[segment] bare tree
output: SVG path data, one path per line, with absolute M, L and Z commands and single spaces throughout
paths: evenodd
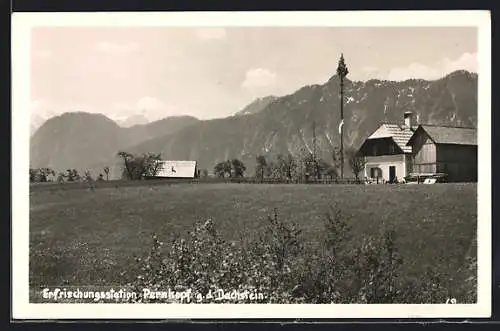
M 123 159 L 124 165 L 123 177 L 125 177 L 129 179 L 133 179 L 133 174 L 131 164 L 132 160 L 134 156 L 128 152 L 120 151 L 117 154 L 117 156 L 121 157 Z
M 364 158 L 358 154 L 356 150 L 352 148 L 348 150 L 347 149 L 346 155 L 347 153 L 348 160 L 350 167 L 354 174 L 357 181 L 359 181 L 359 174 L 364 170 L 366 162 Z
M 93 180 L 92 175 L 91 177 L 91 172 L 88 170 L 87 169 L 84 173 L 84 180 L 88 182 L 92 182 Z
M 337 173 L 337 174 L 339 173 L 339 169 L 341 165 L 341 154 L 340 150 L 336 147 L 332 149 L 332 167 Z
M 297 168 L 297 165 L 296 161 L 291 153 L 288 153 L 283 159 L 284 165 L 285 177 L 290 180 L 295 176 Z
M 312 172 L 315 179 L 319 179 L 320 177 L 320 173 L 318 155 L 317 145 L 316 130 L 316 124 L 314 120 L 312 124 L 313 145 L 312 160 L 311 159 Z
M 89 170 L 86 170 L 84 174 L 84 180 L 88 185 L 89 189 L 92 191 L 94 191 L 94 185 L 93 183 L 94 181 Z
M 58 175 L 57 180 L 58 183 L 63 183 L 65 181 L 66 175 L 64 173 L 60 172 Z
M 266 169 L 268 166 L 267 160 L 266 159 L 264 155 L 258 155 L 256 158 L 256 178 L 263 180 L 261 179 L 263 179 L 265 175 Z
M 103 170 L 106 175 L 106 180 L 109 181 L 109 174 L 110 170 L 109 166 L 105 166 L 103 169 Z

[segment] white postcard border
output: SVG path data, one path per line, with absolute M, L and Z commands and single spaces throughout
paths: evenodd
M 169 12 L 61 13 L 13 13 L 12 18 L 12 223 L 12 317 L 16 319 L 152 319 L 185 318 L 189 319 L 262 318 L 458 318 L 489 317 L 491 312 L 491 114 L 491 24 L 489 11 L 382 11 L 324 12 Z M 60 27 L 92 26 L 99 27 L 161 26 L 182 27 L 277 26 L 287 27 L 298 26 L 387 27 L 430 26 L 435 27 L 454 26 L 458 27 L 469 26 L 478 28 L 478 57 L 479 61 L 478 86 L 478 201 L 478 304 L 379 304 L 323 305 L 301 304 L 278 305 L 272 304 L 208 304 L 204 305 L 166 304 L 29 304 L 29 281 L 29 180 L 27 175 L 29 166 L 29 136 L 30 82 L 30 29 L 41 26 Z

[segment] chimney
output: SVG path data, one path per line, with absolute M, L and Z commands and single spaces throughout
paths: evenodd
M 409 111 L 406 111 L 404 114 L 404 123 L 406 127 L 410 128 L 414 126 L 415 124 L 413 118 L 413 112 Z

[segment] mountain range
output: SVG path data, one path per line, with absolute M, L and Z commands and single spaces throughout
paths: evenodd
M 150 123 L 123 127 L 103 115 L 80 112 L 64 114 L 47 120 L 31 137 L 30 149 L 31 167 L 51 167 L 60 172 L 70 168 L 89 169 L 96 174 L 102 171 L 102 167 L 108 165 L 113 169 L 112 177 L 119 177 L 121 164 L 115 153 L 122 150 L 134 153 L 151 152 L 161 152 L 164 159 L 198 161 L 199 167 L 211 171 L 217 162 L 231 158 L 239 158 L 247 165 L 247 173 L 253 172 L 256 155 L 263 154 L 271 157 L 279 153 L 291 153 L 296 156 L 306 150 L 312 150 L 313 135 L 316 135 L 317 151 L 327 160 L 331 160 L 332 149 L 339 146 L 338 126 L 340 119 L 339 77 L 335 75 L 323 84 L 305 86 L 291 94 L 280 97 L 271 96 L 258 99 L 234 115 L 225 118 L 202 120 L 189 116 L 171 117 Z M 357 148 L 383 122 L 402 123 L 404 112 L 410 110 L 416 114 L 420 123 L 477 127 L 477 74 L 461 70 L 436 80 L 412 79 L 398 82 L 373 79 L 365 82 L 345 80 L 344 107 L 344 143 L 346 148 Z
M 255 114 L 259 112 L 269 105 L 269 104 L 277 99 L 277 97 L 275 96 L 267 96 L 265 97 L 259 98 L 255 100 L 241 110 L 236 113 L 235 116 L 239 116 Z

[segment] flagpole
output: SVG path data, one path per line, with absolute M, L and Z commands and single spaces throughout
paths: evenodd
M 340 128 L 339 132 L 340 136 L 340 141 L 341 175 L 341 179 L 345 178 L 344 177 L 344 163 L 343 140 L 343 136 L 344 114 L 343 109 L 344 81 L 344 77 L 347 76 L 348 72 L 347 66 L 345 64 L 343 54 L 341 54 L 337 70 L 337 74 L 339 75 L 340 81 L 340 121 L 341 121 L 339 126 Z
M 341 179 L 345 178 L 344 177 L 344 163 L 343 142 L 343 125 L 344 121 L 343 106 L 343 86 L 344 88 L 343 81 L 343 76 L 340 76 L 340 109 L 341 127 L 340 140 L 341 144 L 340 148 L 341 160 Z

